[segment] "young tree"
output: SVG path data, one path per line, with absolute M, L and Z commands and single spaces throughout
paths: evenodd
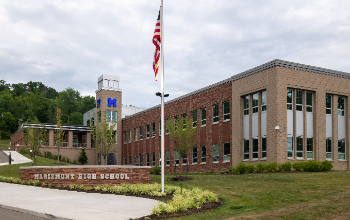
M 192 126 L 192 117 L 188 120 L 186 116 L 181 116 L 181 114 L 178 114 L 182 117 L 181 118 L 171 119 L 167 121 L 166 126 L 168 130 L 170 138 L 174 144 L 174 148 L 182 157 L 182 158 L 191 150 L 194 145 L 195 147 L 196 140 L 194 137 L 199 131 L 200 129 L 196 126 Z M 182 162 L 181 164 L 181 176 L 182 174 Z
M 88 162 L 88 158 L 85 151 L 85 148 L 82 148 L 80 155 L 78 159 L 79 160 L 77 161 L 83 165 L 87 163 Z
M 57 108 L 56 121 L 57 121 L 56 125 L 55 136 L 55 145 L 58 151 L 58 162 L 59 164 L 59 160 L 60 156 L 59 151 L 62 146 L 64 141 L 64 137 L 65 133 L 62 127 L 61 113 L 61 109 Z
M 105 161 L 106 166 L 107 165 L 107 161 L 106 159 L 107 155 L 116 150 L 116 147 L 111 146 L 116 143 L 116 128 L 117 122 L 116 124 L 117 119 L 115 118 L 106 117 L 106 111 L 104 111 L 100 121 L 97 117 L 96 123 L 91 123 L 91 136 L 94 141 L 96 150 L 102 155 Z M 94 118 L 96 118 L 95 115 Z
M 25 144 L 31 149 L 34 156 L 34 165 L 36 165 L 36 156 L 39 149 L 47 140 L 47 136 L 46 125 L 44 124 L 39 124 L 41 123 L 35 125 L 31 125 L 29 126 L 25 129 L 24 138 Z

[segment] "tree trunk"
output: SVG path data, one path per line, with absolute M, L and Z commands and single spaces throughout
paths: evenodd
M 105 165 L 107 165 L 107 161 L 106 156 L 103 156 L 103 157 L 105 161 Z

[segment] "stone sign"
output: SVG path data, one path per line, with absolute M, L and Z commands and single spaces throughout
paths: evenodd
M 104 166 L 86 165 L 84 166 L 42 166 L 24 167 L 20 167 L 21 180 L 39 180 L 40 183 L 52 184 L 53 186 L 62 185 L 60 186 L 75 184 L 80 185 L 93 186 L 101 184 L 118 185 L 124 183 L 130 183 L 134 184 L 143 183 L 150 183 L 150 171 L 151 167 L 147 166 L 132 166 L 110 165 Z

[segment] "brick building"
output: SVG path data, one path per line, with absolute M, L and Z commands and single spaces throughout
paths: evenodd
M 228 79 L 177 98 L 165 103 L 165 119 L 175 117 L 181 112 L 197 120 L 197 125 L 201 127 L 196 146 L 183 158 L 176 153 L 168 135 L 165 135 L 165 155 L 166 172 L 174 172 L 174 165 L 189 162 L 189 172 L 202 172 L 217 171 L 225 169 L 240 162 L 253 163 L 285 162 L 306 161 L 312 159 L 318 161 L 328 160 L 332 161 L 334 168 L 340 170 L 349 169 L 349 142 L 345 140 L 349 137 L 348 110 L 348 98 L 350 90 L 350 74 L 342 72 L 279 60 L 274 60 L 270 62 L 233 76 Z M 123 136 L 122 163 L 129 165 L 144 165 L 159 166 L 160 150 L 160 106 L 156 106 L 122 119 Z

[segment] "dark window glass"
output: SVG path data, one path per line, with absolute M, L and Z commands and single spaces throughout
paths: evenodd
M 264 158 L 266 158 L 266 147 L 267 145 L 266 138 L 262 138 L 262 153 L 261 157 Z
M 252 145 L 253 149 L 252 148 L 253 151 L 253 159 L 257 159 L 258 157 L 258 139 L 253 139 L 253 147 Z
M 253 113 L 257 113 L 258 111 L 258 93 L 254 93 L 256 94 L 253 94 L 252 99 L 252 109 Z
M 202 163 L 206 162 L 206 146 L 202 146 L 201 149 L 201 161 Z
M 267 107 L 266 106 L 266 91 L 262 91 L 262 100 L 261 98 L 262 105 L 261 103 L 262 107 L 262 111 L 266 111 Z
M 218 105 L 213 105 L 213 123 L 215 123 L 219 121 L 219 109 Z
M 201 111 L 201 124 L 202 126 L 206 125 L 206 108 L 202 108 Z
M 229 143 L 224 143 L 223 147 L 224 149 L 223 148 L 224 155 L 223 160 L 226 161 L 230 161 L 230 143 L 228 142 Z
M 143 138 L 143 127 L 141 125 L 140 130 L 140 140 L 144 139 Z
M 244 140 L 244 159 L 249 159 L 249 140 Z
M 224 105 L 224 118 L 222 119 L 226 120 L 229 120 L 230 118 L 230 108 L 229 101 L 225 101 L 227 102 L 224 102 L 223 107 Z
M 287 109 L 289 110 L 293 110 L 293 94 L 292 89 L 287 89 Z
M 192 163 L 197 163 L 197 147 L 194 147 L 192 150 Z
M 332 96 L 330 94 L 326 94 L 326 114 L 331 114 L 332 106 Z
M 249 115 L 249 95 L 248 95 L 244 97 L 244 115 Z
M 303 105 L 303 95 L 302 91 L 298 91 L 300 90 L 296 91 L 296 110 L 298 111 L 302 111 Z
M 197 111 L 193 111 L 192 114 L 192 118 L 193 122 L 191 123 L 193 123 L 193 127 L 197 127 Z
M 340 116 L 344 116 L 344 97 L 340 96 L 338 96 L 338 115 Z
M 147 124 L 146 127 L 146 138 L 149 138 L 150 137 L 150 133 L 149 124 Z
M 307 112 L 312 112 L 312 104 L 313 106 L 312 97 L 312 93 L 310 92 L 308 92 L 306 93 L 307 97 L 306 103 L 307 107 Z

